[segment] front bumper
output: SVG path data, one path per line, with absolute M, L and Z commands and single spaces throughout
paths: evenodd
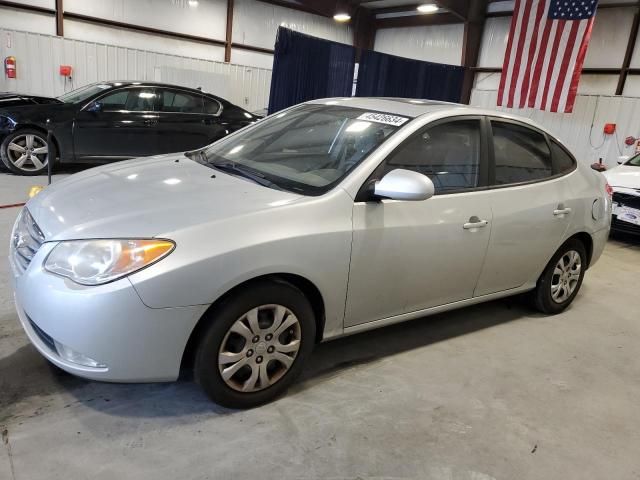
M 21 323 L 30 340 L 43 356 L 59 367 L 77 376 L 97 380 L 127 382 L 171 381 L 178 377 L 181 360 L 187 341 L 197 322 L 206 309 L 207 305 L 173 308 L 149 308 L 144 304 L 127 278 L 95 287 L 85 287 L 45 271 L 42 267 L 43 261 L 56 243 L 44 243 L 25 271 L 21 271 L 10 257 L 16 309 Z M 64 360 L 50 340 L 54 340 L 75 351 L 96 360 L 105 367 L 90 367 Z

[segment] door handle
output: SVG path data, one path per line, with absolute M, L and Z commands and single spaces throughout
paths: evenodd
M 483 228 L 487 226 L 489 222 L 486 220 L 480 220 L 476 217 L 472 217 L 469 222 L 463 224 L 463 229 L 469 230 L 472 229 Z
M 571 213 L 572 209 L 570 208 L 558 208 L 560 209 L 555 209 L 553 212 L 554 216 L 561 216 L 566 215 Z

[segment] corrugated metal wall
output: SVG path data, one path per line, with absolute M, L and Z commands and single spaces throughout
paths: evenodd
M 228 100 L 251 111 L 267 108 L 271 75 L 271 70 L 147 51 L 32 33 L 0 29 L 0 59 L 13 54 L 17 59 L 18 78 L 13 80 L 2 77 L 0 81 L 0 91 L 6 91 L 56 96 L 89 83 L 107 80 L 156 80 L 156 68 L 168 68 L 182 72 L 179 83 L 186 86 L 196 86 L 198 79 L 190 71 L 225 75 L 228 79 Z M 70 64 L 74 67 L 73 82 L 66 80 L 58 74 L 59 65 Z
M 389 54 L 427 61 L 457 65 L 461 65 L 462 47 L 464 32 L 464 24 L 454 24 L 450 25 L 428 26 L 380 29 L 376 33 L 374 50 Z
M 527 117 L 548 129 L 568 146 L 579 160 L 592 164 L 602 157 L 607 166 L 615 166 L 619 156 L 632 154 L 635 148 L 624 145 L 624 139 L 628 136 L 640 137 L 640 98 L 613 96 L 598 96 L 578 95 L 573 113 L 569 114 L 549 112 L 531 109 L 510 109 L 496 106 L 497 91 L 474 89 L 470 103 L 475 106 L 509 112 L 518 115 Z M 613 123 L 617 125 L 615 135 L 603 135 L 604 123 Z

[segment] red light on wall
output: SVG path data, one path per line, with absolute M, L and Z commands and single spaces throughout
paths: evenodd
M 615 133 L 616 125 L 617 124 L 611 123 L 606 123 L 604 126 L 604 134 L 610 135 Z
M 629 136 L 625 138 L 625 143 L 627 146 L 631 146 L 632 145 L 636 142 L 636 138 L 633 137 L 633 136 Z
M 66 77 L 71 77 L 72 75 L 72 66 L 66 65 L 60 65 L 60 67 L 59 72 L 61 76 Z

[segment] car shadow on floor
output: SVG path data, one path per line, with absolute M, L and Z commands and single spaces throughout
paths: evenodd
M 10 356 L 0 359 L 0 421 L 25 415 L 10 407 L 30 397 L 39 397 L 46 404 L 50 404 L 46 397 L 66 397 L 64 409 L 80 404 L 109 415 L 128 417 L 177 417 L 202 414 L 230 414 L 236 411 L 221 407 L 211 402 L 187 374 L 176 382 L 148 384 L 115 384 L 84 380 L 66 373 L 49 364 L 31 345 L 25 345 Z M 345 374 L 356 367 L 377 362 L 392 356 L 512 321 L 531 319 L 541 316 L 527 307 L 519 296 L 460 309 L 351 336 L 318 345 L 311 356 L 300 379 L 289 389 L 289 395 L 318 387 L 324 382 Z

